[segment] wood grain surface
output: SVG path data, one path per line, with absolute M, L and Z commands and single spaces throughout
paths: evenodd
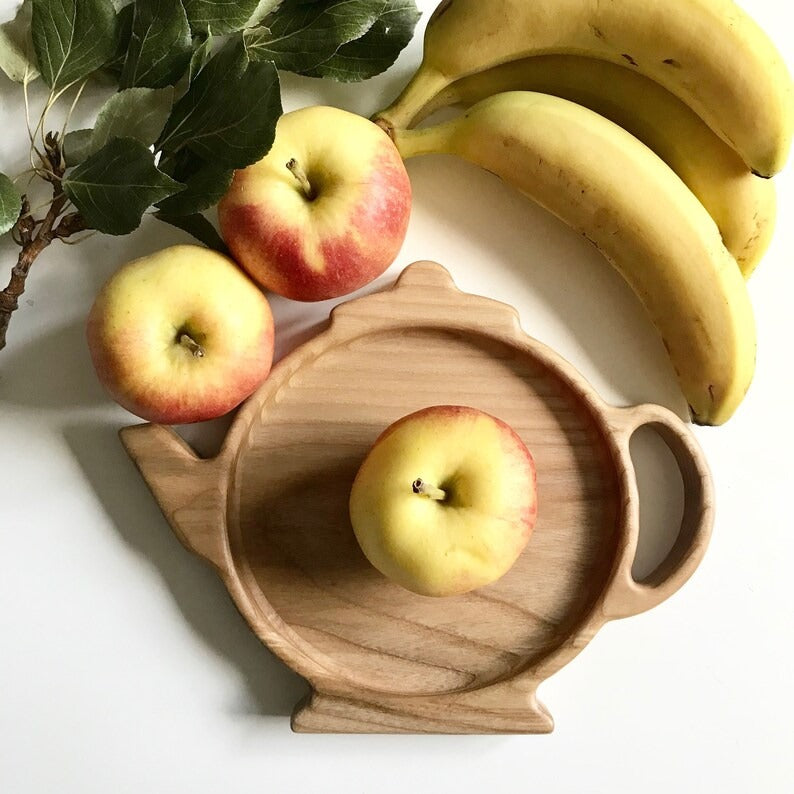
M 301 731 L 374 732 L 549 732 L 554 722 L 535 696 L 538 684 L 577 654 L 606 620 L 640 613 L 672 595 L 694 571 L 706 549 L 713 517 L 712 486 L 703 456 L 683 422 L 657 405 L 620 409 L 608 407 L 567 363 L 521 331 L 515 311 L 503 304 L 458 292 L 445 269 L 430 262 L 409 267 L 393 289 L 337 307 L 328 330 L 289 355 L 241 410 L 217 459 L 202 462 L 167 428 L 144 425 L 122 430 L 122 439 L 185 546 L 209 560 L 222 575 L 239 609 L 262 640 L 313 685 L 313 695 L 295 711 L 292 727 Z M 537 463 L 539 514 L 531 541 L 511 571 L 495 584 L 464 596 L 437 600 L 415 595 L 386 580 L 363 558 L 350 526 L 347 504 L 353 477 L 375 439 L 393 421 L 419 408 L 444 404 L 470 405 L 503 419 L 520 433 Z M 684 523 L 672 553 L 647 582 L 636 583 L 630 575 L 638 534 L 638 497 L 628 446 L 632 433 L 645 423 L 656 427 L 678 460 L 686 490 Z

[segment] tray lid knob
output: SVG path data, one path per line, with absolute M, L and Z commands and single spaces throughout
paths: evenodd
M 338 330 L 342 327 L 353 333 L 380 328 L 390 328 L 402 326 L 416 327 L 422 325 L 449 328 L 484 328 L 512 339 L 523 337 L 517 312 L 513 307 L 495 300 L 463 292 L 458 288 L 449 272 L 440 264 L 430 261 L 418 261 L 406 267 L 391 288 L 340 304 L 331 312 L 332 326 Z

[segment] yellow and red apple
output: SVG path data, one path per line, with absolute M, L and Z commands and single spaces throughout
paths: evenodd
M 218 209 L 222 235 L 234 257 L 258 283 L 269 290 L 294 300 L 317 301 L 348 294 L 374 280 L 395 260 L 407 232 L 411 203 L 411 185 L 401 157 L 388 135 L 370 120 L 337 108 L 316 105 L 285 114 L 278 120 L 274 144 L 264 160 L 237 172 Z
M 380 435 L 359 469 L 350 494 L 349 508 L 352 527 L 365 556 L 379 571 L 408 590 L 427 596 L 448 596 L 462 594 L 496 581 L 512 567 L 530 539 L 537 513 L 536 477 L 534 459 L 520 437 L 503 421 L 481 411 L 464 406 L 437 406 L 420 410 L 394 423 Z
M 90 312 L 87 327 L 88 344 L 97 375 L 112 397 L 129 411 L 149 421 L 166 424 L 188 423 L 219 417 L 237 406 L 265 380 L 272 366 L 274 335 L 273 319 L 268 302 L 258 287 L 228 258 L 205 247 L 182 245 L 171 247 L 128 263 L 115 273 L 102 288 Z

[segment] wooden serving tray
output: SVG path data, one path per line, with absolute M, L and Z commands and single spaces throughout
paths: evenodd
M 554 728 L 550 714 L 536 698 L 537 685 L 577 655 L 606 621 L 638 614 L 664 601 L 684 584 L 705 554 L 713 519 L 712 486 L 706 462 L 688 429 L 671 411 L 652 405 L 616 409 L 604 403 L 568 363 L 522 331 L 514 308 L 458 291 L 442 266 L 425 262 L 409 266 L 392 289 L 341 305 L 333 311 L 330 328 L 286 357 L 240 411 L 217 458 L 203 461 L 169 428 L 143 424 L 121 430 L 122 440 L 184 545 L 214 565 L 252 629 L 282 660 L 308 680 L 314 692 L 292 715 L 293 730 L 311 732 L 544 733 Z M 469 405 L 496 415 L 516 429 L 536 458 L 540 515 L 529 545 L 511 571 L 497 583 L 463 597 L 432 599 L 413 594 L 390 582 L 369 565 L 357 545 L 348 517 L 348 493 L 359 465 L 379 433 L 400 416 L 437 403 Z M 646 582 L 635 582 L 631 573 L 638 537 L 638 493 L 629 452 L 631 434 L 642 425 L 652 425 L 671 448 L 680 466 L 686 491 L 683 527 L 668 558 Z

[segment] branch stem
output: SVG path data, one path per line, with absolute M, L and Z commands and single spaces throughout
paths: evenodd
M 59 186 L 53 188 L 53 198 L 46 216 L 40 221 L 33 220 L 28 211 L 21 215 L 15 227 L 20 233 L 22 247 L 15 266 L 13 267 L 8 285 L 0 293 L 0 351 L 6 346 L 6 336 L 11 316 L 18 307 L 20 298 L 25 290 L 26 281 L 32 264 L 54 239 L 61 239 L 86 227 L 80 214 L 66 215 L 56 224 L 68 201 L 66 195 L 62 193 Z M 38 227 L 38 231 L 33 235 L 34 230 Z
M 63 123 L 60 134 L 60 139 L 62 140 L 66 134 L 66 130 L 82 94 L 88 82 L 88 78 L 83 80 L 78 89 L 68 112 Z
M 62 186 L 62 180 L 66 167 L 63 156 L 62 141 L 66 123 L 60 135 L 52 132 L 44 133 L 47 114 L 58 99 L 70 86 L 66 87 L 57 93 L 50 91 L 45 107 L 34 130 L 30 127 L 30 110 L 28 92 L 28 77 L 27 72 L 23 83 L 26 121 L 30 142 L 30 170 L 52 185 L 52 195 L 46 215 L 42 218 L 34 218 L 27 195 L 23 196 L 21 211 L 11 231 L 13 239 L 20 245 L 21 249 L 7 285 L 0 293 L 0 351 L 6 346 L 7 331 L 11 317 L 18 307 L 20 298 L 25 290 L 27 278 L 33 263 L 55 238 L 64 241 L 72 235 L 86 230 L 86 221 L 79 212 L 68 212 L 71 203 Z M 67 116 L 67 123 L 82 93 L 85 81 L 79 88 Z M 44 150 L 43 154 L 36 146 L 36 138 L 40 131 Z M 33 160 L 37 155 L 40 165 Z
M 0 294 L 0 351 L 6 346 L 6 335 L 11 316 L 18 307 L 19 298 L 24 293 L 26 280 L 32 264 L 35 260 L 50 243 L 51 239 L 47 236 L 37 236 L 34 240 L 23 246 L 19 254 L 17 263 L 12 270 L 10 281 L 4 290 Z

